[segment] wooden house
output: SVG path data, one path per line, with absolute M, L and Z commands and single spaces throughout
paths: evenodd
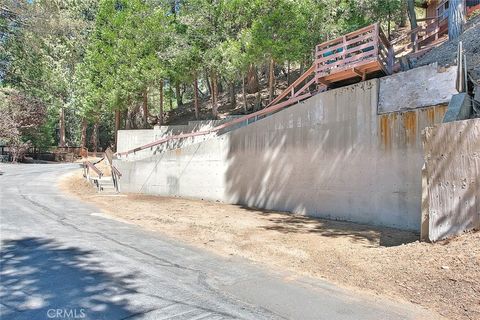
M 433 18 L 437 17 L 441 20 L 448 20 L 449 4 L 449 0 L 432 0 L 428 1 L 425 1 L 424 6 L 426 10 L 426 18 Z M 464 4 L 465 12 L 466 16 L 470 15 L 476 10 L 480 10 L 480 0 L 463 0 Z

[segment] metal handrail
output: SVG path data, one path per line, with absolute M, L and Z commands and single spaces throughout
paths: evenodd
M 296 92 L 293 93 L 291 98 L 281 103 L 276 103 L 286 97 L 293 89 L 304 81 L 310 75 L 315 72 L 315 65 L 312 65 L 309 69 L 277 97 L 273 100 L 262 110 L 252 113 L 217 126 L 209 130 L 200 131 L 189 133 L 170 136 L 153 142 L 127 151 L 114 153 L 118 157 L 127 156 L 132 153 L 133 153 L 160 145 L 172 140 L 177 140 L 191 137 L 207 135 L 235 125 L 242 122 L 278 111 L 295 103 L 299 102 L 312 96 L 311 92 L 300 94 L 308 89 L 306 85 Z
M 114 174 L 118 176 L 119 177 L 123 176 L 122 175 L 121 173 L 115 166 L 111 165 L 112 174 Z
M 89 161 L 84 161 L 84 168 L 87 169 L 91 169 L 100 177 L 104 176 L 102 175 L 104 174 Z

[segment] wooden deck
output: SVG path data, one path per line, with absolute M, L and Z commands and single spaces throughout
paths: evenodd
M 327 86 L 333 83 L 354 78 L 365 80 L 369 74 L 381 72 L 388 75 L 393 72 L 394 55 L 392 46 L 381 29 L 378 23 L 376 23 L 343 36 L 336 39 L 325 42 L 316 46 L 316 51 L 315 70 L 317 83 Z

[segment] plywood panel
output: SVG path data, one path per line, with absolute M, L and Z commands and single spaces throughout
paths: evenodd
M 424 138 L 425 160 L 427 180 L 427 185 L 424 189 L 424 193 L 428 199 L 428 232 L 430 241 L 435 241 L 459 234 L 467 230 L 480 227 L 480 119 L 470 119 L 472 120 L 457 121 L 438 125 L 425 130 Z

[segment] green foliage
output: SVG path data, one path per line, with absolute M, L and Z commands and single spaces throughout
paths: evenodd
M 160 80 L 164 83 L 164 98 L 167 102 L 175 96 L 172 84 L 182 84 L 186 89 L 186 97 L 193 97 L 192 82 L 197 77 L 203 85 L 212 74 L 226 84 L 239 84 L 251 65 L 260 68 L 271 58 L 278 65 L 285 63 L 309 65 L 314 45 L 377 21 L 396 27 L 402 18 L 402 0 L 190 0 L 176 1 L 142 0 L 4 0 L 5 4 L 0 14 L 1 47 L 0 54 L 0 85 L 12 87 L 42 101 L 48 107 L 47 118 L 40 131 L 45 137 L 35 143 L 44 146 L 58 140 L 57 136 L 60 108 L 65 109 L 68 141 L 79 144 L 82 118 L 90 123 L 101 122 L 105 126 L 100 128 L 111 135 L 114 111 L 135 115 L 146 91 L 156 96 L 148 101 L 155 116 Z
M 0 91 L 0 140 L 8 146 L 9 146 L 12 152 L 14 162 L 22 156 L 32 144 L 33 141 L 41 136 L 41 132 L 37 129 L 44 124 L 46 109 L 40 100 L 25 95 L 17 90 L 10 88 L 2 88 Z

